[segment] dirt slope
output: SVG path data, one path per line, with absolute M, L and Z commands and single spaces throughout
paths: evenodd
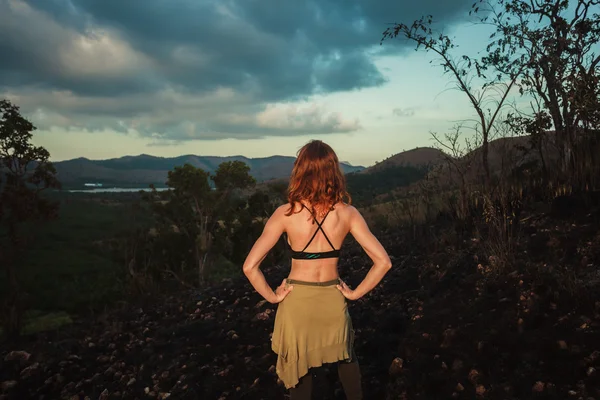
M 515 266 L 493 280 L 490 261 L 481 256 L 484 244 L 472 239 L 459 249 L 449 242 L 412 242 L 407 234 L 398 231 L 381 237 L 393 258 L 394 267 L 381 286 L 365 298 L 349 305 L 357 332 L 356 347 L 361 365 L 366 399 L 474 399 L 477 392 L 480 399 L 600 399 L 600 297 L 598 269 L 600 265 L 600 220 L 597 211 L 563 220 L 540 213 L 526 215 L 522 227 L 524 239 L 517 245 Z M 81 321 L 69 330 L 45 335 L 1 350 L 0 399 L 147 399 L 156 398 L 185 399 L 283 399 L 285 393 L 274 372 L 275 356 L 270 350 L 270 338 L 276 306 L 261 301 L 246 280 L 242 277 L 225 281 L 202 292 L 186 291 L 145 305 L 131 306 L 107 316 L 103 322 Z M 371 265 L 356 244 L 346 245 L 340 263 L 342 277 L 355 286 Z M 335 367 L 319 370 L 314 399 L 344 399 L 337 382 Z M 288 271 L 283 267 L 265 269 L 265 274 L 272 285 L 278 284 Z M 437 227 L 440 237 L 448 233 L 443 226 Z M 584 287 L 589 289 L 588 297 L 582 297 Z M 578 288 L 576 293 L 569 292 L 570 287 Z

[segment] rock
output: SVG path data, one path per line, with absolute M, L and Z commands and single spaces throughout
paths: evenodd
M 468 377 L 469 381 L 474 384 L 476 383 L 479 377 L 479 373 L 477 370 L 473 369 L 469 371 Z
M 21 378 L 28 378 L 33 374 L 39 370 L 40 364 L 37 362 L 23 369 L 20 374 Z
M 17 361 L 22 364 L 27 362 L 30 358 L 31 354 L 25 351 L 11 351 L 5 356 L 4 361 L 7 362 L 13 362 Z
M 106 355 L 101 355 L 97 357 L 97 361 L 100 363 L 106 363 L 110 361 L 110 357 Z
M 255 320 L 260 320 L 264 321 L 269 319 L 269 313 L 265 312 L 261 312 L 255 315 Z
M 463 368 L 463 364 L 462 360 L 459 359 L 455 359 L 452 364 L 452 369 L 454 372 L 458 372 L 459 371 Z
M 486 390 L 486 388 L 482 385 L 477 385 L 476 388 L 476 394 L 479 396 L 483 396 L 485 394 Z
M 557 342 L 560 349 L 566 350 L 568 347 L 565 341 L 564 340 L 560 340 Z
M 403 367 L 403 359 L 397 357 L 395 358 L 394 358 L 389 368 L 389 374 L 393 376 L 396 375 L 401 374 Z
M 7 380 L 9 381 L 5 381 L 0 384 L 0 388 L 1 388 L 3 392 L 5 392 L 17 386 L 18 382 L 14 380 Z
M 259 301 L 255 306 L 255 308 L 259 308 L 263 306 L 263 305 L 267 303 L 267 301 L 263 299 L 264 300 Z
M 540 381 L 537 381 L 534 385 L 532 389 L 533 392 L 543 392 L 545 388 L 545 383 Z

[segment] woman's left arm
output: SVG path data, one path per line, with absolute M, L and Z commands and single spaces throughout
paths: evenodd
M 280 286 L 275 293 L 267 282 L 262 272 L 259 267 L 262 262 L 268 253 L 275 245 L 284 231 L 285 205 L 279 207 L 272 215 L 266 223 L 262 233 L 253 246 L 246 259 L 243 265 L 243 271 L 247 278 L 258 293 L 271 303 L 277 303 L 283 300 L 292 288 L 285 288 L 285 285 Z

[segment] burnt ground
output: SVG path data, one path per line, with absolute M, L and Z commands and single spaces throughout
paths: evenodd
M 410 235 L 399 231 L 382 236 L 381 240 L 393 258 L 394 266 L 382 284 L 364 299 L 351 303 L 350 310 L 356 330 L 356 349 L 361 365 L 365 398 L 372 399 L 600 399 L 600 218 L 597 211 L 561 219 L 543 214 L 525 216 L 511 266 L 503 269 L 494 266 L 494 260 L 484 256 L 488 243 L 469 238 L 457 246 L 443 227 L 436 228 L 436 242 L 408 241 Z M 182 399 L 284 399 L 285 393 L 274 372 L 275 356 L 270 350 L 270 338 L 276 306 L 263 302 L 244 278 L 229 279 L 203 291 L 185 291 L 135 306 L 124 307 L 92 322 L 83 319 L 67 329 L 28 338 L 20 344 L 2 348 L 0 370 L 0 399 L 142 399 L 161 398 Z M 342 279 L 355 286 L 370 267 L 367 257 L 355 245 L 346 246 L 340 264 Z M 343 399 L 335 367 L 326 366 L 318 370 L 314 398 Z M 276 267 L 263 270 L 273 286 L 286 276 L 286 268 Z

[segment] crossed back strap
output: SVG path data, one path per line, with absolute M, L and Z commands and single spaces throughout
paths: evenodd
M 316 235 L 319 230 L 321 231 L 333 250 L 337 250 L 335 248 L 327 236 L 325 232 L 322 227 L 322 225 L 327 217 L 329 213 L 329 210 L 327 213 L 324 217 L 322 221 L 319 223 L 316 218 L 313 211 L 309 210 L 303 203 L 302 207 L 307 209 L 311 214 L 315 223 L 316 223 L 318 227 L 317 228 L 311 238 L 303 249 L 302 251 L 303 253 L 306 249 L 312 242 Z

